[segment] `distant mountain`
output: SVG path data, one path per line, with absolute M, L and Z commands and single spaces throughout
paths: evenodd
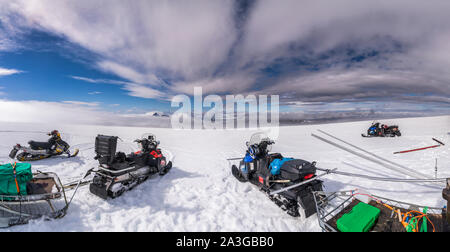
M 146 114 L 147 116 L 158 117 L 171 117 L 163 112 L 157 111 L 150 111 L 152 112 L 147 112 Z

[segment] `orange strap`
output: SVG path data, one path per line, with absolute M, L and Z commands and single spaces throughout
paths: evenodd
M 15 178 L 16 188 L 19 195 L 20 195 L 20 190 L 17 179 L 16 174 L 16 168 L 17 162 L 15 162 L 13 166 L 14 178 Z

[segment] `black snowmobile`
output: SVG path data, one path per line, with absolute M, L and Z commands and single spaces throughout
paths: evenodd
M 270 148 L 275 142 L 261 133 L 255 133 L 247 144 L 248 149 L 245 156 L 240 162 L 239 167 L 232 164 L 232 174 L 241 182 L 249 182 L 257 186 L 264 192 L 268 194 L 269 198 L 290 215 L 294 217 L 302 216 L 306 218 L 316 213 L 313 191 L 319 191 L 323 190 L 322 181 L 318 180 L 316 174 L 316 163 L 298 159 L 289 158 L 285 158 L 279 153 L 270 153 Z M 229 159 L 233 161 L 238 159 Z
M 60 133 L 56 130 L 55 130 L 47 134 L 52 137 L 46 142 L 28 141 L 29 147 L 24 147 L 19 144 L 15 145 L 8 156 L 13 159 L 17 157 L 17 160 L 24 162 L 41 160 L 47 158 L 64 154 L 66 154 L 68 158 L 78 156 L 79 150 L 75 149 L 73 153 L 70 152 L 70 145 L 66 142 L 62 140 Z
M 371 125 L 367 131 L 367 135 L 362 134 L 363 137 L 396 137 L 396 136 L 400 137 L 401 133 L 398 126 L 396 125 L 389 126 L 381 123 L 381 127 L 379 122 L 376 122 Z
M 110 136 L 98 135 L 95 144 L 96 159 L 100 164 L 90 185 L 90 192 L 104 199 L 117 197 L 148 179 L 151 175 L 158 174 L 161 176 L 165 175 L 172 167 L 172 162 L 167 162 L 161 151 L 158 147 L 160 141 L 156 141 L 155 136 L 151 134 L 141 139 L 135 140 L 140 147 L 140 151 L 127 155 L 122 152 L 116 152 L 118 136 Z

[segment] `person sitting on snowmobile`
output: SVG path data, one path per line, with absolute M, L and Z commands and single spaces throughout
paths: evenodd
M 400 137 L 401 135 L 400 130 L 399 132 L 398 126 L 395 125 L 389 126 L 385 124 L 381 124 L 381 127 L 379 122 L 375 123 L 373 123 L 371 127 L 367 130 L 367 135 L 361 135 L 364 137 L 393 137 L 397 136 Z
M 28 143 L 32 149 L 37 150 L 42 149 L 46 150 L 48 154 L 50 154 L 56 151 L 57 152 L 62 152 L 63 150 L 55 148 L 57 143 L 64 145 L 65 145 L 61 138 L 61 136 L 58 130 L 54 130 L 49 133 L 46 134 L 52 137 L 47 142 L 43 142 L 29 141 Z
M 252 144 L 248 142 L 246 143 L 247 149 L 246 154 L 244 158 L 244 163 L 247 164 L 241 167 L 242 181 L 247 181 L 248 179 L 249 172 L 248 168 L 250 165 L 254 160 L 258 160 L 264 158 L 268 155 L 269 151 L 267 147 L 275 143 L 274 141 L 268 138 L 266 139 L 262 139 L 260 143 L 254 143 Z
M 70 145 L 62 140 L 61 136 L 58 130 L 54 130 L 47 134 L 47 135 L 51 136 L 49 140 L 45 142 L 29 141 L 29 147 L 23 146 L 19 144 L 15 145 L 11 151 L 9 157 L 13 159 L 17 157 L 18 161 L 33 161 L 40 160 L 46 158 L 63 154 L 67 154 L 69 158 L 77 156 L 79 151 L 77 148 L 72 155 L 69 149 Z
M 380 123 L 378 122 L 374 124 L 368 129 L 367 135 L 368 134 L 370 136 L 376 136 L 381 134 L 381 132 Z
M 55 146 L 58 141 L 62 140 L 61 137 L 61 136 L 58 130 L 54 130 L 47 134 L 48 135 L 52 137 L 48 140 L 49 145 L 51 145 L 51 149 L 54 149 Z

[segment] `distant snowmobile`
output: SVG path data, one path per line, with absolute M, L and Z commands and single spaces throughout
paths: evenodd
M 133 189 L 134 187 L 147 180 L 151 175 L 158 174 L 161 176 L 165 175 L 172 167 L 172 162 L 167 162 L 161 151 L 158 147 L 159 143 L 156 139 L 154 135 L 150 134 L 142 139 L 135 140 L 140 147 L 140 151 L 127 155 L 122 152 L 116 152 L 118 136 L 110 136 L 98 135 L 95 144 L 95 151 L 97 155 L 95 159 L 99 161 L 98 171 L 94 171 L 95 175 L 90 186 L 90 192 L 104 199 L 111 198 L 115 198 L 121 195 L 126 191 Z
M 397 136 L 400 137 L 401 133 L 398 126 L 397 125 L 389 126 L 381 123 L 381 127 L 379 122 L 375 122 L 377 123 L 373 123 L 367 131 L 367 135 L 362 134 L 363 137 L 393 137 Z
M 61 155 L 66 154 L 68 158 L 78 156 L 79 150 L 75 149 L 73 153 L 70 152 L 70 145 L 66 142 L 61 139 L 60 133 L 56 130 L 55 130 L 47 134 L 52 137 L 46 142 L 28 141 L 29 147 L 24 147 L 19 144 L 15 145 L 8 156 L 13 159 L 16 158 L 20 161 L 35 161 Z
M 269 198 L 290 215 L 294 217 L 302 216 L 306 218 L 316 213 L 316 209 L 312 192 L 323 190 L 322 181 L 316 179 L 316 163 L 292 158 L 285 158 L 279 153 L 269 153 L 271 145 L 275 143 L 262 133 L 255 133 L 247 144 L 248 149 L 245 156 L 240 162 L 239 167 L 232 164 L 232 174 L 241 182 L 249 182 L 257 186 L 264 192 L 268 194 Z M 282 192 L 274 194 L 277 190 Z M 287 189 L 293 187 L 292 189 Z

